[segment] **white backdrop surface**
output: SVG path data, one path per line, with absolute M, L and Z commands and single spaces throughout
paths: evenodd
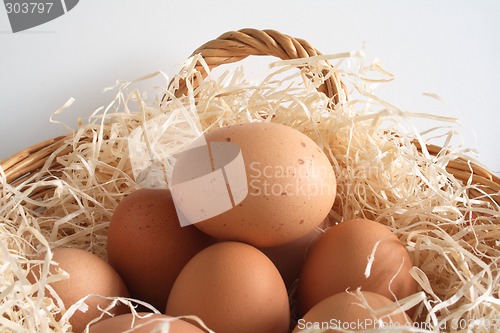
M 500 1 L 484 0 L 398 1 L 394 0 L 362 1 L 271 1 L 267 0 L 239 1 L 185 1 L 133 0 L 107 1 L 85 0 L 65 15 L 43 25 L 15 34 L 11 32 L 5 7 L 0 8 L 0 160 L 24 148 L 48 138 L 67 133 L 67 128 L 49 122 L 50 115 L 73 96 L 76 100 L 71 109 L 56 118 L 76 128 L 76 118 L 85 119 L 97 108 L 108 103 L 112 96 L 101 91 L 119 79 L 130 80 L 159 69 L 172 76 L 191 52 L 205 42 L 227 31 L 249 27 L 261 29 L 275 29 L 295 37 L 304 38 L 324 54 L 359 50 L 366 41 L 365 51 L 369 57 L 381 59 L 387 68 L 397 79 L 380 90 L 380 95 L 403 110 L 434 113 L 461 118 L 458 130 L 462 133 L 465 146 L 477 149 L 480 161 L 495 172 L 500 173 L 500 156 L 497 144 L 500 124 L 499 88 L 500 68 Z M 443 105 L 421 95 L 425 92 L 437 93 L 450 105 Z M 422 123 L 423 128 L 432 124 Z

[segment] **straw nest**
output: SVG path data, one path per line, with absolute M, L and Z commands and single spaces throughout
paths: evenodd
M 63 272 L 43 277 L 39 285 L 31 285 L 26 277 L 30 267 L 41 262 L 34 257 L 50 248 L 69 246 L 85 249 L 106 258 L 106 233 L 113 210 L 123 197 L 142 186 L 129 148 L 133 142 L 151 148 L 151 160 L 161 161 L 161 154 L 170 154 L 206 130 L 236 123 L 272 121 L 292 126 L 315 140 L 328 156 L 336 172 L 338 185 L 336 202 L 329 215 L 332 225 L 354 217 L 369 218 L 388 225 L 405 245 L 414 262 L 412 274 L 421 288 L 418 293 L 400 301 L 402 309 L 418 305 L 414 318 L 419 324 L 419 331 L 460 331 L 470 327 L 472 331 L 489 332 L 500 326 L 499 273 L 500 249 L 500 215 L 498 178 L 479 166 L 468 149 L 453 144 L 455 134 L 454 119 L 421 113 L 405 112 L 376 96 L 375 87 L 394 78 L 376 62 L 367 64 L 361 52 L 287 60 L 274 63 L 267 77 L 260 82 L 248 82 L 241 68 L 226 72 L 216 78 L 205 76 L 213 66 L 199 54 L 190 58 L 177 76 L 170 80 L 161 73 L 155 73 L 131 82 L 118 82 L 111 89 L 117 93 L 109 105 L 94 112 L 86 122 L 66 136 L 36 145 L 0 164 L 0 327 L 6 332 L 63 332 L 69 330 L 68 317 L 79 305 L 64 309 L 42 293 L 46 285 L 68 277 Z M 440 124 L 434 128 L 419 132 L 412 120 L 416 117 L 428 117 Z M 325 94 L 325 83 L 331 81 L 344 84 L 333 94 Z M 70 313 L 58 321 L 54 320 L 57 313 Z M 441 146 L 430 144 L 435 137 L 440 137 Z M 170 143 L 158 150 L 160 140 Z M 133 137 L 140 128 L 146 135 Z M 169 165 L 162 164 L 163 172 L 169 173 Z M 48 254 L 42 264 L 48 265 L 51 258 Z M 327 61 L 336 61 L 333 68 Z M 25 167 L 14 167 L 25 162 Z

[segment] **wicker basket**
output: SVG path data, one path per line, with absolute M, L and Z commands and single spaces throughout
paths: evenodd
M 232 31 L 225 33 L 217 38 L 206 43 L 194 51 L 193 54 L 201 54 L 211 69 L 221 65 L 236 62 L 253 55 L 268 55 L 277 57 L 284 60 L 316 56 L 322 54 L 305 40 L 294 38 L 273 30 L 242 29 L 238 31 Z M 23 150 L 1 162 L 1 166 L 6 176 L 6 181 L 11 184 L 15 184 L 28 174 L 36 172 L 46 163 L 49 156 L 53 167 L 57 167 L 57 159 L 52 154 L 59 148 L 66 137 L 61 136 L 36 144 Z M 484 185 L 484 190 L 489 194 L 494 195 L 495 201 L 500 205 L 500 178 L 484 168 L 473 163 L 463 158 L 460 158 L 449 163 L 447 170 L 457 178 L 466 182 L 472 177 L 472 182 Z M 335 103 L 339 102 L 338 93 L 344 86 L 337 76 L 331 76 L 320 89 L 327 95 L 334 98 Z M 439 146 L 427 145 L 427 150 L 432 154 L 437 154 L 443 150 Z M 185 90 L 185 86 L 181 86 L 178 91 L 180 96 Z M 57 151 L 58 155 L 67 154 L 67 150 Z M 480 193 L 471 193 L 472 198 Z M 204 72 L 203 67 L 199 66 L 199 71 Z M 421 149 L 420 145 L 416 142 L 414 143 Z
M 206 43 L 193 52 L 193 54 L 200 54 L 211 68 L 241 60 L 251 55 L 269 55 L 284 59 L 292 59 L 318 56 L 320 53 L 305 40 L 294 38 L 273 30 L 242 29 L 225 33 L 217 38 Z M 0 165 L 0 197 L 5 195 L 5 185 L 8 184 L 21 193 L 29 189 L 25 184 L 26 179 L 39 179 L 44 175 L 39 175 L 41 169 L 56 173 L 61 167 L 57 159 L 77 149 L 77 145 L 68 146 L 64 143 L 73 140 L 73 135 L 58 137 L 33 145 L 2 161 Z M 500 178 L 484 168 L 472 162 L 465 157 L 461 157 L 447 163 L 446 170 L 457 179 L 462 181 L 480 185 L 483 193 L 473 189 L 469 190 L 468 197 L 473 198 L 480 197 L 484 200 L 484 193 L 489 194 L 488 199 L 495 208 L 500 206 Z M 333 75 L 319 88 L 336 103 L 340 102 L 339 91 L 345 91 L 345 87 L 337 75 Z M 36 191 L 31 190 L 25 194 L 32 202 L 51 194 L 56 189 L 51 185 L 43 187 L 37 187 Z M 440 146 L 428 145 L 422 148 L 418 142 L 413 141 L 419 151 L 424 150 L 432 155 L 442 154 L 443 150 Z M 185 85 L 181 85 L 177 92 L 180 97 L 185 91 Z M 200 65 L 200 72 L 207 74 Z M 83 136 L 82 141 L 89 140 Z

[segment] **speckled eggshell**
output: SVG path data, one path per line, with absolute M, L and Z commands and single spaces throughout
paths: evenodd
M 170 191 L 165 189 L 140 189 L 125 197 L 116 208 L 112 217 L 108 233 L 107 253 L 109 262 L 123 278 L 129 290 L 132 297 L 149 303 L 162 311 L 165 307 L 172 286 L 183 266 L 198 252 L 213 242 L 211 238 L 192 226 L 181 227 L 179 222 Z
M 72 305 L 85 296 L 92 294 L 109 297 L 128 297 L 129 295 L 124 282 L 118 274 L 107 262 L 95 255 L 82 249 L 70 248 L 57 248 L 53 250 L 53 260 L 59 266 L 51 265 L 50 272 L 55 273 L 57 268 L 61 269 L 69 274 L 69 278 L 64 280 L 51 283 L 51 286 L 63 302 L 66 310 Z M 72 325 L 73 331 L 77 333 L 82 332 L 90 321 L 100 316 L 101 312 L 98 308 L 104 309 L 110 305 L 110 300 L 102 298 L 97 298 L 91 297 L 84 302 L 89 306 L 87 312 L 76 311 L 69 321 Z M 34 283 L 40 279 L 41 266 L 35 266 L 27 278 Z M 122 314 L 128 312 L 129 308 L 123 305 L 114 307 L 110 311 L 111 314 Z M 44 292 L 53 298 L 48 288 Z M 39 259 L 43 259 L 45 254 L 41 254 Z
M 89 329 L 89 333 L 121 333 L 133 329 L 133 333 L 149 333 L 155 331 L 155 329 L 160 332 L 159 328 L 162 323 L 172 318 L 172 317 L 161 314 L 143 313 L 138 313 L 139 317 L 148 316 L 144 318 L 135 317 L 135 320 L 132 314 L 125 314 L 103 320 L 91 325 Z M 180 319 L 176 319 L 168 321 L 169 325 L 168 333 L 203 333 L 204 331 L 189 323 Z
M 394 301 L 391 290 L 398 300 L 417 292 L 417 284 L 410 274 L 410 270 L 413 266 L 411 258 L 405 247 L 393 233 L 385 226 L 374 221 L 362 219 L 356 219 L 342 222 L 328 229 L 308 252 L 302 267 L 299 279 L 298 296 L 299 311 L 302 315 L 322 300 L 330 296 L 344 291 L 348 288 L 355 291 L 360 286 L 362 291 L 369 291 L 378 293 Z M 368 260 L 374 246 L 378 240 L 381 240 L 375 253 L 370 275 L 367 279 L 364 275 Z M 389 282 L 394 278 L 391 283 L 389 291 Z
M 247 244 L 236 242 L 221 242 L 206 248 L 191 259 L 181 272 L 172 289 L 166 309 L 166 314 L 171 316 L 196 315 L 211 329 L 218 333 L 288 333 L 290 316 L 287 291 L 283 281 L 275 266 L 261 251 Z
M 309 233 L 324 220 L 331 209 L 336 196 L 336 178 L 330 161 L 318 145 L 306 135 L 289 126 L 273 123 L 244 123 L 215 129 L 205 134 L 206 142 L 230 142 L 240 147 L 245 166 L 249 193 L 242 202 L 224 213 L 195 224 L 197 228 L 219 239 L 241 241 L 257 247 L 268 247 L 281 245 L 300 238 Z
M 307 312 L 304 317 L 299 319 L 293 333 L 297 333 L 308 328 L 320 332 L 343 332 L 347 330 L 357 331 L 378 328 L 387 328 L 396 330 L 400 327 L 405 326 L 411 328 L 413 323 L 404 312 L 390 315 L 387 315 L 391 312 L 380 312 L 377 316 L 373 316 L 369 309 L 364 307 L 361 299 L 356 295 L 350 294 L 346 292 L 342 292 L 331 296 L 323 300 Z M 391 305 L 393 302 L 384 296 L 374 293 L 365 291 L 361 293 L 371 309 L 375 311 Z M 377 322 L 380 319 L 382 323 Z

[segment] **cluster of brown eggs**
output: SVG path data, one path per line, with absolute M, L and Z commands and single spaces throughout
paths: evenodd
M 412 262 L 405 248 L 388 228 L 376 222 L 365 220 L 345 221 L 322 232 L 318 227 L 328 216 L 336 196 L 336 181 L 332 166 L 320 147 L 304 134 L 287 126 L 270 123 L 250 123 L 215 129 L 205 136 L 207 142 L 230 142 L 239 146 L 243 155 L 249 192 L 244 200 L 222 213 L 195 224 L 181 227 L 172 194 L 166 189 L 140 189 L 123 199 L 114 212 L 108 232 L 108 263 L 85 251 L 72 249 L 54 249 L 54 261 L 70 274 L 70 278 L 53 284 L 53 289 L 58 293 L 65 304 L 72 304 L 87 294 L 129 297 L 150 304 L 163 313 L 134 321 L 134 325 L 140 325 L 146 332 L 162 319 L 181 316 L 197 316 L 214 332 L 238 332 L 287 333 L 296 324 L 294 332 L 314 327 L 315 323 L 336 321 L 346 323 L 371 316 L 369 311 L 353 303 L 355 296 L 346 292 L 360 287 L 370 308 L 381 308 L 416 291 L 416 284 L 409 274 Z M 122 304 L 109 311 L 116 317 L 104 319 L 90 326 L 90 332 L 116 332 L 131 328 L 132 316 Z M 75 332 L 83 331 L 109 298 L 88 298 L 89 311 L 75 313 L 70 320 Z M 199 332 L 204 330 L 193 321 L 177 319 L 170 327 L 171 332 Z M 384 319 L 404 324 L 411 322 L 405 314 Z M 371 254 L 377 244 L 370 272 L 366 274 L 367 259 Z M 298 292 L 288 293 L 296 285 Z

